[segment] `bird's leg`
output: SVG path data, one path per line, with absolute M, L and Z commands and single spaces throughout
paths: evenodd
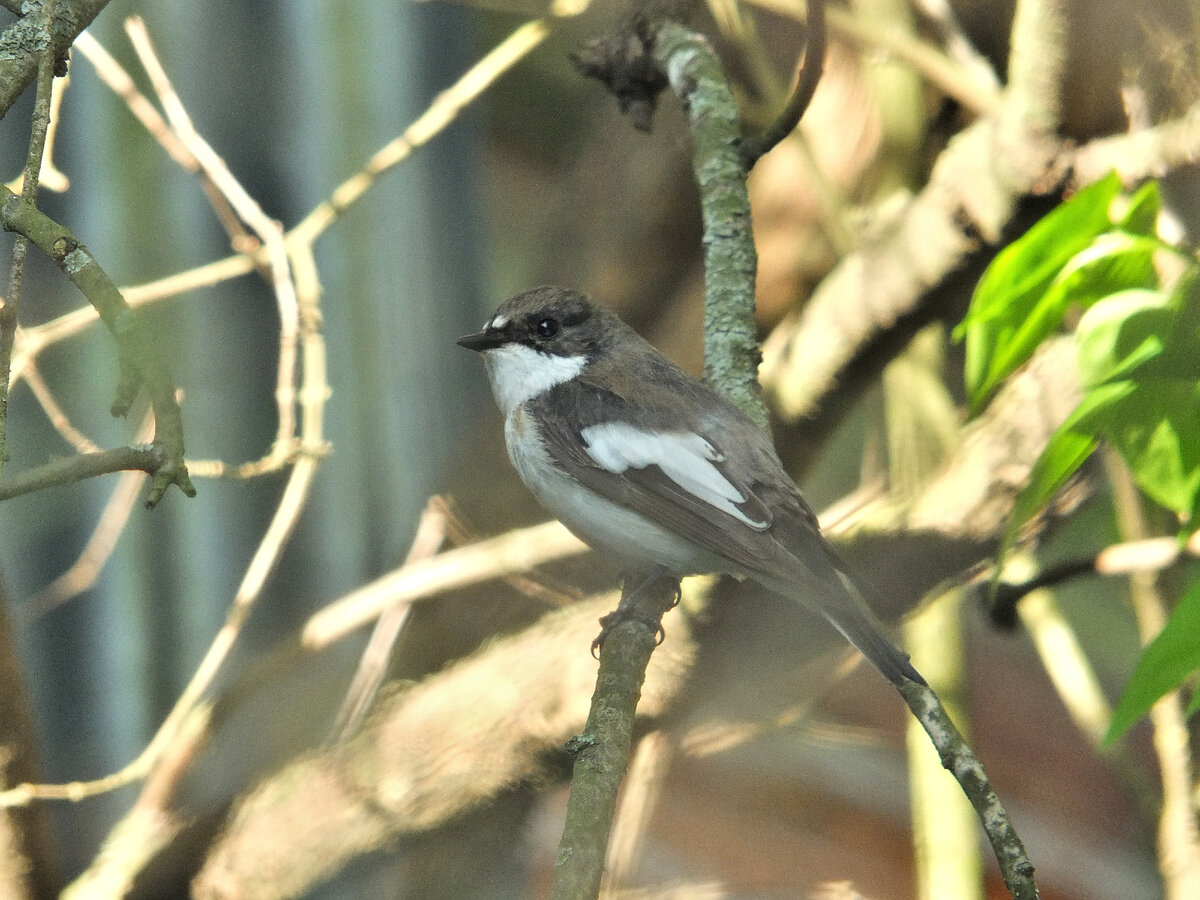
M 680 597 L 679 580 L 667 575 L 667 568 L 657 564 L 647 576 L 630 589 L 628 574 L 623 580 L 622 596 L 616 609 L 599 620 L 602 627 L 598 636 L 592 641 L 592 654 L 597 655 L 606 638 L 613 628 L 625 621 L 637 621 L 654 628 L 656 635 L 656 644 L 661 643 L 666 636 L 661 624 L 661 611 L 657 613 L 651 610 L 643 609 L 640 602 L 645 596 L 651 587 L 661 580 L 670 580 L 673 585 L 673 599 L 670 607 L 678 604 Z

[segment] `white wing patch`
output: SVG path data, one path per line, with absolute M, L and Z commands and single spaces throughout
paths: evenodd
M 648 431 L 625 422 L 608 422 L 587 427 L 581 430 L 586 450 L 596 464 L 614 474 L 621 474 L 629 468 L 641 469 L 654 464 L 677 485 L 697 498 L 734 517 L 756 530 L 765 530 L 771 523 L 752 519 L 736 506 L 748 498 L 728 480 L 713 463 L 725 459 L 705 438 L 691 432 L 664 432 Z

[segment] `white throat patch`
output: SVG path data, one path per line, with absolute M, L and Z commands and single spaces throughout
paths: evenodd
M 588 361 L 583 355 L 567 357 L 544 353 L 523 344 L 511 343 L 484 351 L 483 357 L 497 404 L 506 417 L 519 405 L 580 374 Z

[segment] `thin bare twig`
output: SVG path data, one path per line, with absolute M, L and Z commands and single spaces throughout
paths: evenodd
M 972 78 L 961 65 L 933 45 L 906 34 L 884 29 L 849 10 L 836 6 L 826 10 L 829 31 L 833 36 L 853 43 L 867 50 L 881 52 L 910 66 L 927 81 L 977 115 L 984 115 L 994 110 L 1000 99 L 1000 92 L 989 83 Z M 756 6 L 802 20 L 804 16 L 804 0 L 749 0 Z
M 302 345 L 304 379 L 298 395 L 290 383 L 296 364 L 287 365 L 289 390 L 278 392 L 290 408 L 298 397 L 301 408 L 298 443 L 301 448 L 279 504 L 245 574 L 226 619 L 205 656 L 156 735 L 137 758 L 121 770 L 98 780 L 61 785 L 20 785 L 0 795 L 0 805 L 24 804 L 35 798 L 79 799 L 146 778 L 184 736 L 183 730 L 230 651 L 296 523 L 308 497 L 317 464 L 325 453 L 324 405 L 329 395 L 319 304 L 319 285 L 310 247 L 300 245 L 285 254 L 281 227 L 269 220 L 229 174 L 222 161 L 195 132 L 181 104 L 175 105 L 166 77 L 160 66 L 155 80 L 174 119 L 172 123 L 181 143 L 199 160 L 211 179 L 230 199 L 231 208 L 261 230 L 283 316 L 292 319 L 292 347 L 297 335 Z M 157 62 L 144 31 L 135 23 L 130 27 L 140 43 L 142 59 L 153 68 Z M 295 431 L 294 420 L 283 416 L 290 436 Z
M 27 624 L 47 614 L 93 586 L 116 547 L 136 503 L 143 479 L 140 473 L 127 471 L 120 474 L 117 483 L 97 520 L 91 536 L 75 562 L 63 573 L 31 597 L 27 603 L 19 609 L 18 616 L 22 624 Z M 135 436 L 135 443 L 144 443 L 152 436 L 153 422 L 152 413 L 148 409 Z M 36 383 L 30 378 L 31 387 Z
M 375 153 L 362 169 L 335 188 L 328 200 L 320 204 L 288 233 L 289 242 L 312 243 L 352 205 L 359 200 L 380 176 L 409 157 L 415 149 L 425 144 L 452 123 L 463 110 L 502 75 L 536 48 L 548 35 L 556 19 L 578 15 L 588 8 L 590 0 L 556 0 L 551 5 L 549 16 L 523 24 L 479 60 L 451 86 L 438 95 L 425 111 L 400 135 Z
M 411 609 L 411 603 L 394 603 L 382 611 L 362 655 L 356 672 L 336 717 L 331 736 L 331 742 L 343 741 L 358 727 L 384 679 L 393 648 Z M 435 555 L 445 539 L 447 515 L 446 504 L 438 497 L 433 497 L 426 505 L 419 520 L 415 534 L 404 563 L 406 566 Z
M 793 89 L 787 103 L 774 122 L 758 135 L 743 141 L 740 150 L 745 169 L 749 171 L 759 159 L 795 129 L 812 99 L 822 74 L 825 60 L 826 46 L 825 5 L 824 0 L 807 0 L 806 33 L 803 61 L 797 71 Z
M 980 762 L 948 716 L 936 694 L 929 686 L 906 680 L 898 689 L 937 750 L 943 765 L 955 778 L 976 812 L 992 847 L 1006 885 L 1014 900 L 1035 900 L 1040 896 L 1034 880 L 1034 870 L 1023 844 L 993 788 Z
M 24 373 L 24 379 L 55 430 L 79 453 L 98 452 L 101 448 L 75 427 L 66 414 L 41 375 L 40 371 L 33 362 L 29 360 Z M 152 435 L 148 434 L 137 441 L 147 442 Z
M 49 119 L 46 130 L 44 151 L 39 170 L 39 188 L 63 193 L 71 187 L 69 179 L 54 163 L 53 156 L 63 99 L 70 82 L 70 75 L 64 75 L 54 79 L 51 88 Z M 25 176 L 23 171 L 6 185 L 15 193 L 22 193 Z M 79 39 L 87 36 L 85 32 Z
M 85 32 L 76 42 L 76 46 L 84 57 L 91 63 L 101 81 L 121 99 L 146 130 L 181 168 L 198 177 L 203 191 L 222 225 L 230 236 L 233 248 L 239 252 L 251 252 L 259 245 L 249 237 L 240 220 L 221 191 L 214 184 L 193 152 L 167 124 L 159 112 L 136 86 L 133 80 L 125 70 L 94 37 Z
M 339 640 L 346 634 L 370 622 L 391 606 L 516 572 L 526 572 L 549 561 L 584 552 L 588 548 L 556 521 L 507 533 L 469 546 L 453 549 L 396 570 L 358 589 L 321 609 L 310 618 L 302 630 L 301 642 L 308 649 L 317 650 Z
M 165 110 L 171 129 L 233 212 L 255 232 L 265 249 L 271 276 L 271 283 L 280 317 L 279 361 L 277 367 L 276 398 L 278 417 L 277 435 L 271 451 L 264 459 L 244 467 L 243 477 L 276 470 L 293 458 L 296 447 L 295 384 L 299 330 L 299 315 L 296 292 L 282 226 L 264 213 L 261 207 L 232 175 L 224 161 L 198 133 L 155 53 L 143 20 L 134 16 L 126 21 L 126 30 Z
M 63 891 L 61 900 L 90 900 L 125 897 L 130 893 L 139 874 L 183 829 L 186 822 L 169 807 L 169 801 L 182 777 L 189 769 L 209 736 L 212 710 L 208 704 L 201 704 L 192 713 L 182 727 L 178 738 L 164 754 L 162 761 L 148 780 L 138 800 L 107 837 L 88 868 Z
M 46 0 L 38 17 L 43 48 L 37 64 L 37 87 L 31 124 L 29 145 L 20 187 L 20 198 L 32 205 L 36 200 L 50 117 L 56 59 L 56 50 L 53 38 L 55 0 Z M 18 234 L 12 248 L 7 285 L 4 295 L 0 297 L 0 473 L 9 456 L 7 441 L 7 417 L 10 389 L 13 348 L 18 324 L 18 313 L 29 242 L 27 235 Z
M 1015 622 L 1017 608 L 1026 595 L 1040 589 L 1054 587 L 1081 577 L 1122 575 L 1161 571 L 1175 565 L 1187 557 L 1200 557 L 1200 532 L 1196 532 L 1183 544 L 1173 537 L 1150 538 L 1113 544 L 1090 556 L 1067 560 L 1047 567 L 1022 582 L 1002 581 L 998 585 L 988 611 L 989 618 L 1001 628 L 1012 627 Z
M 115 285 L 91 254 L 69 230 L 47 217 L 33 205 L 0 185 L 0 223 L 6 229 L 26 236 L 70 279 L 96 309 L 117 343 L 122 369 L 112 410 L 115 415 L 127 414 L 139 384 L 146 387 L 155 411 L 156 429 L 154 443 L 163 452 L 154 456 L 159 464 L 154 472 L 147 503 L 154 506 L 170 486 L 175 485 L 188 497 L 195 494 L 184 459 L 183 425 L 172 378 L 161 357 L 160 348 L 139 317 L 135 316 Z

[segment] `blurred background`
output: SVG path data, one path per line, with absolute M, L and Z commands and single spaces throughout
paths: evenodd
M 544 39 L 428 143 L 381 177 L 314 244 L 330 390 L 322 437 L 329 443 L 294 531 L 211 693 L 226 700 L 220 723 L 172 802 L 189 825 L 137 880 L 135 896 L 183 896 L 236 796 L 289 759 L 324 744 L 370 629 L 361 629 L 318 654 L 296 655 L 296 633 L 317 609 L 401 564 L 430 495 L 451 494 L 472 538 L 545 520 L 511 471 L 479 360 L 453 345 L 509 294 L 542 282 L 574 286 L 607 304 L 691 372 L 701 372 L 703 280 L 699 213 L 686 124 L 674 98 L 664 94 L 651 133 L 636 132 L 601 87 L 575 73 L 568 54 L 614 27 L 628 7 L 599 1 L 579 15 L 554 18 Z M 673 755 L 629 885 L 671 896 L 882 898 L 915 896 L 902 706 L 872 671 L 845 669 L 835 640 L 740 596 L 697 626 L 699 661 L 672 714 L 677 735 L 736 715 L 762 733 Z M 36 757 L 18 777 L 55 783 L 98 778 L 136 759 L 170 710 L 218 632 L 288 482 L 289 465 L 251 479 L 196 477 L 196 499 L 171 491 L 155 510 L 144 510 L 145 479 L 119 497 L 115 475 L 42 491 L 0 503 L 0 579 L 20 676 L 36 731 Z M 122 22 L 138 14 L 197 129 L 268 216 L 290 230 L 420 115 L 470 65 L 545 8 L 535 2 L 492 3 L 112 0 L 88 32 L 153 96 Z M 790 318 L 831 269 L 926 183 L 939 152 L 982 112 L 871 41 L 834 30 L 825 77 L 805 121 L 806 143 L 790 140 L 761 162 L 750 181 L 760 259 L 759 312 L 763 337 Z M 997 632 L 971 603 L 961 606 L 962 697 L 972 737 L 1036 860 L 1047 899 L 1161 896 L 1155 852 L 1157 777 L 1146 729 L 1108 756 L 1069 719 L 1028 635 Z M 40 208 L 73 230 L 120 286 L 140 285 L 229 256 L 232 246 L 198 180 L 173 161 L 76 50 L 53 149 L 70 189 L 40 193 Z M 256 271 L 146 305 L 182 393 L 188 457 L 237 465 L 267 455 L 276 434 L 280 313 L 268 278 Z M 558 762 L 448 822 L 368 854 L 304 896 L 527 897 L 545 893 L 565 799 Z M 1129 84 L 1140 84 L 1150 123 L 1196 102 L 1195 6 L 1182 0 L 1072 0 L 1062 131 L 1079 142 L 1130 128 Z M 923 357 L 947 405 L 962 400 L 959 348 L 945 341 L 991 251 L 982 249 L 940 291 L 935 310 L 876 344 L 818 413 L 777 423 L 784 453 L 814 509 L 829 506 L 887 467 L 884 367 L 915 339 L 937 346 Z M 787 4 L 715 4 L 682 10 L 715 41 L 752 128 L 780 106 L 805 30 Z M 390 676 L 415 682 L 501 635 L 517 633 L 546 612 L 545 597 L 493 584 L 420 605 L 402 633 Z M 133 442 L 144 404 L 124 422 L 108 416 L 117 374 L 111 337 L 95 324 L 39 353 L 36 368 L 72 425 L 102 448 Z M 46 896 L 85 870 L 141 790 L 136 784 L 78 802 L 40 802 L 34 893 Z M 1087 581 L 1058 596 L 1112 701 L 1131 669 L 1139 641 L 1122 584 Z M 10 398 L 6 474 L 73 452 L 25 379 Z M 949 52 L 934 2 L 858 0 L 838 9 L 850 20 Z M 1014 3 L 965 0 L 951 5 L 960 30 L 1003 83 Z M 74 288 L 34 252 L 20 310 L 22 328 L 37 327 L 84 305 Z M 1048 536 L 1042 559 L 1067 559 L 1117 539 L 1107 507 L 1093 501 Z M 5 180 L 18 175 L 27 149 L 32 87 L 6 116 L 0 134 Z M 554 584 L 599 591 L 614 584 L 610 567 L 586 556 L 550 568 Z M 952 567 L 895 544 L 869 579 Z M 55 581 L 105 539 L 115 546 L 77 589 Z M 1196 186 L 1193 168 L 1166 171 L 1168 194 L 1185 213 Z M 915 606 L 920 594 L 890 591 L 885 612 L 893 623 Z M 1023 205 L 1010 230 L 1017 234 L 1055 198 Z M 1005 897 L 992 866 L 983 897 Z M 132 508 L 122 525 L 105 515 L 114 504 Z M 970 90 L 995 93 L 979 75 Z

